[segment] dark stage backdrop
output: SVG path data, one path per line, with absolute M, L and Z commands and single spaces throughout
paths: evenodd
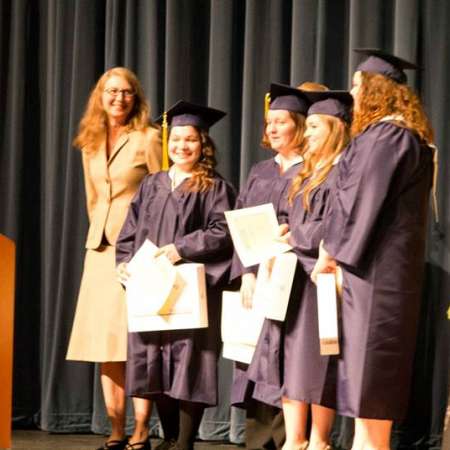
M 14 417 L 17 425 L 36 425 L 50 431 L 105 431 L 106 421 L 95 365 L 64 361 L 80 281 L 87 224 L 80 154 L 70 146 L 90 90 L 102 72 L 115 65 L 127 66 L 139 75 L 151 104 L 154 118 L 180 97 L 229 111 L 227 117 L 212 132 L 220 150 L 220 171 L 237 185 L 243 181 L 251 164 L 269 156 L 258 144 L 262 129 L 264 95 L 271 81 L 296 85 L 308 79 L 324 83 L 333 88 L 348 88 L 350 75 L 357 62 L 350 49 L 365 46 L 381 47 L 417 62 L 423 68 L 409 80 L 420 93 L 435 127 L 440 156 L 439 199 L 441 221 L 438 228 L 430 225 L 423 308 L 409 418 L 396 427 L 394 448 L 438 449 L 447 395 L 448 377 L 448 323 L 444 318 L 450 295 L 450 200 L 449 185 L 450 157 L 449 130 L 450 108 L 450 2 L 444 0 L 45 0 L 0 0 L 0 231 L 16 240 L 18 246 L 14 394 Z M 229 411 L 228 400 L 231 364 L 221 360 L 221 404 L 207 411 L 200 431 L 203 438 L 240 440 L 243 416 L 238 410 Z M 332 434 L 335 445 L 348 449 L 351 438 L 351 419 L 339 419 Z

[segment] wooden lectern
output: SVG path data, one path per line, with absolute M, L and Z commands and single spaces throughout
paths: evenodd
M 13 336 L 14 314 L 15 256 L 15 246 L 13 241 L 0 234 L 0 448 L 8 449 L 11 448 L 11 426 L 12 404 L 12 383 L 13 361 Z

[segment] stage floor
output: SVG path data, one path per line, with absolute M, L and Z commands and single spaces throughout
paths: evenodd
M 43 431 L 13 430 L 13 450 L 90 450 L 94 450 L 103 444 L 105 438 L 99 435 L 87 434 L 51 434 Z M 220 442 L 203 441 L 195 443 L 195 450 L 226 450 L 239 449 L 240 447 L 235 445 L 227 444 Z M 151 440 L 153 449 L 158 443 L 158 439 Z

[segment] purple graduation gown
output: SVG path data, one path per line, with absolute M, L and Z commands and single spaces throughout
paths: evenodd
M 116 245 L 116 263 L 129 261 L 147 237 L 159 247 L 173 242 L 184 262 L 196 262 L 205 264 L 207 287 L 209 328 L 199 329 L 128 333 L 128 354 L 126 374 L 126 389 L 129 396 L 151 398 L 164 393 L 172 398 L 214 405 L 217 403 L 217 361 L 220 345 L 220 321 L 221 287 L 228 283 L 232 252 L 232 244 L 223 212 L 234 207 L 235 193 L 234 188 L 217 174 L 214 178 L 214 186 L 204 193 L 188 192 L 183 189 L 186 180 L 172 192 L 170 178 L 167 172 L 160 172 L 145 178 L 130 205 L 129 211 Z
M 330 187 L 334 185 L 338 173 L 337 167 L 333 166 L 328 174 L 327 179 L 309 194 L 310 207 L 307 212 L 303 206 L 303 197 L 299 194 L 295 199 L 289 214 L 289 224 L 291 232 L 291 239 L 294 249 L 299 261 L 298 277 L 296 283 L 301 280 L 303 288 L 296 287 L 291 297 L 285 322 L 283 377 L 282 394 L 288 398 L 318 404 L 331 408 L 335 408 L 335 399 L 336 357 L 324 356 L 320 355 L 320 345 L 318 325 L 317 296 L 316 287 L 309 277 L 318 258 L 319 245 L 323 237 L 323 219 L 329 206 L 329 199 Z
M 428 201 L 433 169 L 431 149 L 421 143 L 412 132 L 393 123 L 382 121 L 372 125 L 352 140 L 339 165 L 339 173 L 330 203 L 330 211 L 324 222 L 324 247 L 343 269 L 343 283 L 341 357 L 337 365 L 337 410 L 339 414 L 356 417 L 398 420 L 403 418 L 407 410 L 422 286 Z
M 295 164 L 280 175 L 280 165 L 272 158 L 255 164 L 250 171 L 246 184 L 241 190 L 237 199 L 235 209 L 256 206 L 268 203 L 273 203 L 279 223 L 287 223 L 287 213 L 284 200 L 292 179 L 299 172 L 301 163 Z M 235 406 L 244 407 L 246 402 L 254 395 L 254 391 L 261 392 L 267 403 L 281 408 L 280 395 L 281 390 L 263 385 L 257 386 L 247 378 L 247 364 L 237 362 L 234 367 L 233 380 L 231 391 L 231 404 Z M 253 266 L 248 268 L 244 268 L 235 252 L 232 259 L 231 279 L 235 279 L 245 273 L 256 273 L 258 266 Z M 271 334 L 271 342 L 273 347 L 279 350 L 281 333 L 275 328 Z M 278 368 L 273 368 L 274 377 L 278 372 Z M 267 326 L 264 323 L 263 330 Z

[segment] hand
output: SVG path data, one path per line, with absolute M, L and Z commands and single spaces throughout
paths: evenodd
M 172 264 L 174 264 L 182 259 L 182 258 L 179 254 L 174 244 L 169 244 L 162 247 L 156 252 L 154 256 L 157 257 L 163 255 L 165 255 L 169 260 Z
M 288 244 L 289 239 L 291 234 L 289 230 L 289 225 L 287 224 L 280 224 L 277 231 L 277 236 L 275 237 L 275 241 L 283 243 Z
M 252 309 L 252 301 L 255 289 L 256 281 L 256 276 L 252 273 L 247 273 L 242 275 L 240 292 L 242 304 L 244 308 Z
M 336 261 L 329 255 L 323 246 L 323 243 L 321 242 L 319 250 L 319 257 L 317 261 L 311 274 L 312 281 L 316 284 L 317 282 L 317 275 L 320 273 L 335 273 L 337 265 Z
M 125 286 L 130 276 L 130 274 L 127 269 L 127 263 L 123 262 L 124 263 L 120 263 L 116 268 L 116 270 L 118 281 Z

